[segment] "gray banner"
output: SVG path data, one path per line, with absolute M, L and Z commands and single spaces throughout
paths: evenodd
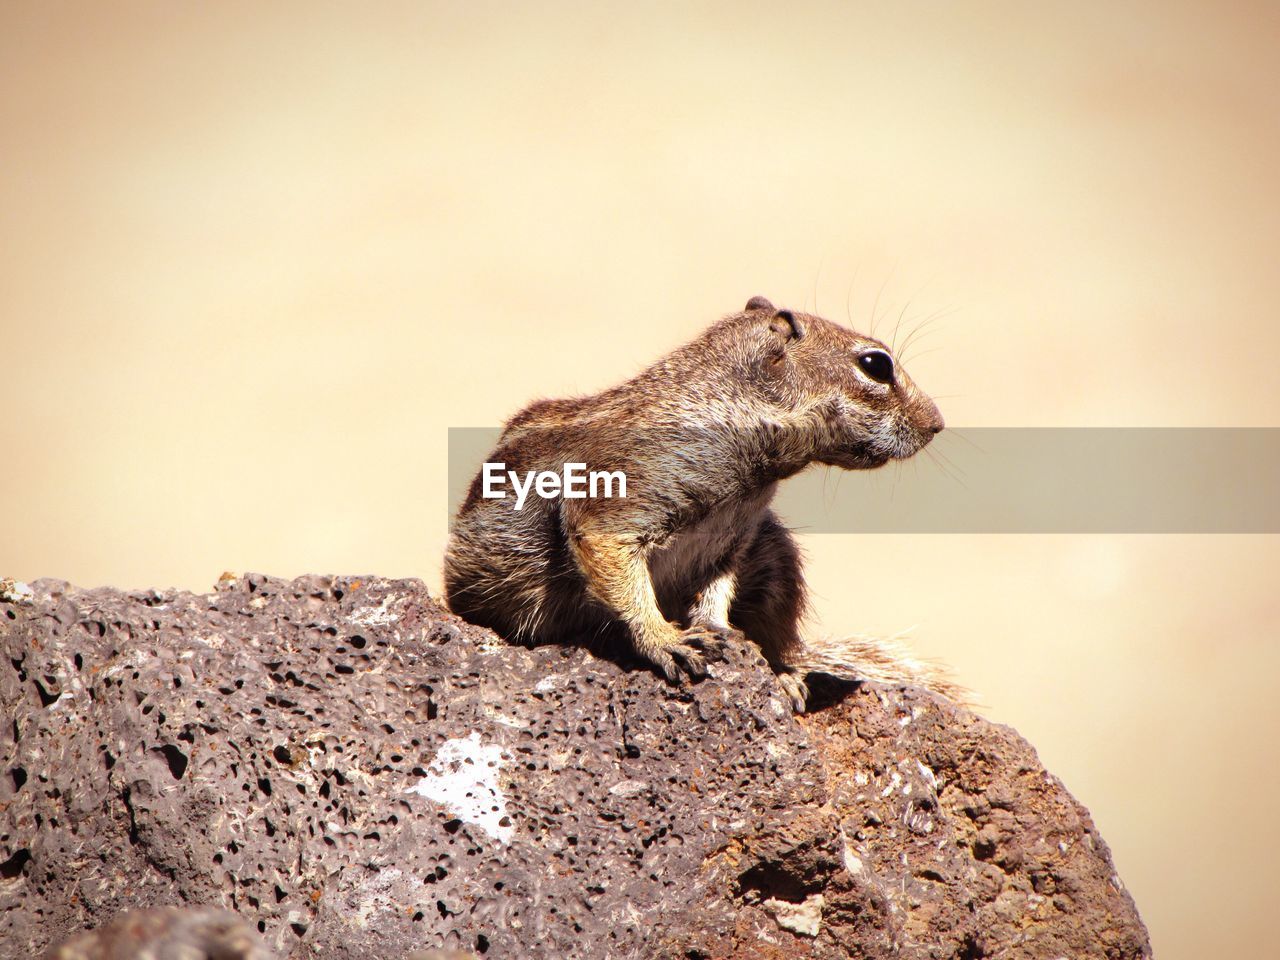
M 950 428 L 913 459 L 872 471 L 848 471 L 815 467 L 781 484 L 775 507 L 793 529 L 816 533 L 1280 533 L 1280 428 Z M 451 518 L 498 437 L 499 428 L 450 428 L 448 475 Z

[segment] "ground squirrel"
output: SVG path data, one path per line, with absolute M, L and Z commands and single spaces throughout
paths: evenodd
M 805 709 L 807 672 L 819 671 L 843 678 L 919 683 L 950 696 L 959 691 L 941 672 L 914 660 L 895 644 L 861 637 L 806 645 L 798 633 L 807 598 L 798 547 L 769 505 L 779 481 L 814 463 L 864 470 L 916 454 L 945 426 L 935 402 L 918 390 L 883 343 L 815 316 L 777 308 L 759 296 L 622 385 L 588 397 L 537 401 L 509 420 L 489 461 L 517 471 L 560 471 L 567 462 L 625 474 L 625 497 L 528 497 L 521 506 L 485 495 L 484 470 L 475 479 L 454 521 L 445 559 L 446 595 L 452 611 L 515 642 L 628 642 L 671 681 L 706 675 L 706 657 L 730 635 L 742 635 L 759 646 L 797 712 Z

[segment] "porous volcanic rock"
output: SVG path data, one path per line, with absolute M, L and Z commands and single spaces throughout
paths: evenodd
M 88 591 L 47 580 L 0 590 L 0 704 L 0 956 L 29 956 L 134 910 L 167 906 L 227 909 L 247 921 L 268 956 L 397 960 L 431 948 L 502 958 L 1134 958 L 1150 956 L 1146 932 L 1089 817 L 1016 733 L 921 690 L 870 685 L 827 693 L 821 710 L 795 718 L 754 647 L 732 644 L 707 681 L 674 689 L 637 665 L 607 661 L 576 647 L 515 648 L 447 613 L 416 579 L 225 577 L 214 593 Z M 93 938 L 78 941 L 85 957 L 111 955 Z M 146 915 L 173 929 L 172 912 Z

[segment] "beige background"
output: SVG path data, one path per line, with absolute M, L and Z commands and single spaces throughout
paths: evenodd
M 756 293 L 884 331 L 942 312 L 909 364 L 954 425 L 1279 425 L 1280 15 L 1273 4 L 724 4 L 655 8 L 634 4 L 5 4 L 0 7 L 0 574 L 120 585 L 207 588 L 223 569 L 440 576 L 447 426 L 496 424 L 529 399 L 611 385 Z M 892 632 L 915 625 L 915 643 L 984 694 L 988 714 L 1019 728 L 1094 814 L 1164 959 L 1258 954 L 1278 893 L 1277 537 L 807 536 L 822 629 Z

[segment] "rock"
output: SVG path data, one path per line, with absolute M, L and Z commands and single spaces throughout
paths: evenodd
M 5 602 L 17 605 L 25 605 L 33 602 L 34 592 L 29 585 L 11 578 L 1 578 L 0 583 L 0 602 Z
M 1090 819 L 1017 734 L 921 690 L 870 685 L 828 692 L 824 709 L 795 718 L 754 647 L 733 645 L 705 682 L 675 689 L 636 665 L 603 660 L 575 647 L 514 648 L 446 613 L 418 581 L 308 576 L 291 582 L 248 574 L 221 580 L 215 593 L 84 591 L 56 581 L 35 581 L 21 603 L 0 602 L 0 704 L 10 722 L 0 725 L 0 955 L 30 956 L 131 910 L 177 905 L 233 910 L 278 958 L 405 958 L 433 951 L 505 957 L 814 958 L 1150 957 L 1146 932 Z
M 820 893 L 808 897 L 801 903 L 797 904 L 782 900 L 772 899 L 765 900 L 762 905 L 772 915 L 781 928 L 810 937 L 816 937 L 821 929 L 822 910 L 825 904 L 825 899 Z

